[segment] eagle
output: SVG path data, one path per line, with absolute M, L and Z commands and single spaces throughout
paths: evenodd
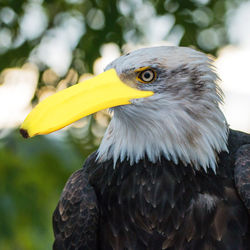
M 98 150 L 89 156 L 81 169 L 73 173 L 66 183 L 53 216 L 53 227 L 55 239 L 53 246 L 53 250 L 156 250 L 160 249 L 175 250 L 250 250 L 250 135 L 230 128 L 220 108 L 224 95 L 218 84 L 218 77 L 212 64 L 213 60 L 203 53 L 190 48 L 170 46 L 162 46 L 139 49 L 124 55 L 110 63 L 100 75 L 61 91 L 47 98 L 33 109 L 21 126 L 20 132 L 26 138 L 55 131 L 83 117 L 108 107 L 113 114 Z

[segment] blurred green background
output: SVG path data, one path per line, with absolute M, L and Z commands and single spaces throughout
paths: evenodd
M 51 249 L 53 238 L 51 218 L 64 185 L 70 174 L 81 167 L 87 156 L 97 148 L 110 118 L 109 114 L 105 111 L 100 112 L 93 116 L 82 119 L 69 127 L 53 134 L 25 140 L 19 135 L 17 128 L 34 105 L 50 94 L 101 72 L 107 63 L 124 52 L 146 45 L 173 45 L 190 46 L 219 57 L 218 66 L 222 73 L 230 71 L 222 62 L 233 62 L 229 65 L 244 65 L 245 56 L 249 54 L 249 31 L 243 30 L 250 15 L 249 1 L 237 0 L 218 1 L 214 0 L 167 0 L 163 1 L 143 0 L 51 0 L 0 0 L 0 7 L 0 249 Z M 223 86 L 229 101 L 242 100 L 245 108 L 249 100 L 249 77 L 241 89 L 238 83 L 236 96 L 230 96 L 236 86 L 229 83 Z M 231 115 L 230 105 L 224 109 L 234 126 L 240 128 L 237 123 L 240 118 Z M 250 121 L 246 120 L 242 129 L 246 131 L 250 130 Z M 228 59 L 227 55 L 239 55 L 244 55 L 237 60 L 233 57 Z

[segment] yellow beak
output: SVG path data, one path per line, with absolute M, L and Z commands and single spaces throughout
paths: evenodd
M 21 126 L 20 131 L 22 135 L 26 138 L 41 134 L 47 134 L 60 129 L 80 119 L 81 118 L 94 113 L 103 109 L 117 106 L 130 104 L 130 99 L 144 98 L 153 95 L 154 93 L 150 91 L 141 91 L 130 87 L 122 82 L 114 69 L 111 69 L 93 78 L 63 90 L 47 98 L 36 106 L 29 114 Z

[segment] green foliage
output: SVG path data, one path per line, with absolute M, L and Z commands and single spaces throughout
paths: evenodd
M 11 35 L 11 43 L 0 51 L 4 60 L 0 60 L 0 69 L 11 66 L 22 65 L 24 61 L 28 58 L 31 52 L 41 41 L 48 30 L 58 27 L 61 18 L 67 18 L 67 14 L 81 17 L 85 27 L 85 31 L 82 35 L 77 45 L 73 50 L 73 54 L 72 67 L 76 69 L 79 74 L 85 71 L 91 71 L 94 60 L 100 55 L 99 49 L 104 43 L 113 42 L 121 46 L 126 42 L 140 42 L 147 31 L 147 27 L 139 24 L 136 20 L 137 13 L 146 4 L 154 8 L 156 16 L 168 15 L 174 18 L 174 24 L 165 38 L 166 40 L 178 31 L 183 31 L 180 41 L 180 45 L 185 46 L 194 46 L 207 52 L 214 53 L 222 46 L 228 42 L 225 24 L 227 10 L 238 5 L 242 1 L 232 0 L 223 1 L 209 0 L 184 0 L 180 1 L 172 0 L 157 0 L 133 1 L 105 0 L 101 1 L 97 0 L 65 0 L 33 1 L 22 0 L 18 1 L 4 0 L 0 2 L 0 8 L 5 14 L 9 11 L 14 13 L 13 20 L 7 22 L 0 19 L 0 29 L 6 29 Z M 22 32 L 20 25 L 20 21 L 28 7 L 37 2 L 43 2 L 41 6 L 46 15 L 47 21 L 47 29 L 43 30 L 38 36 L 32 39 L 25 38 L 18 45 L 17 40 Z M 126 34 L 130 32 L 134 35 L 129 37 L 132 41 L 126 40 Z
M 0 195 L 1 199 L 0 208 L 0 249 L 51 249 L 52 240 L 53 232 L 52 234 L 51 220 L 52 214 L 64 185 L 67 179 L 73 171 L 80 168 L 85 158 L 76 151 L 68 138 L 60 141 L 43 136 L 28 140 L 23 140 L 16 131 L 2 140 L 0 146 Z

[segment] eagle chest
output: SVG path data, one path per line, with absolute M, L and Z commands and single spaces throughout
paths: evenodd
M 101 172 L 96 171 L 92 178 L 100 207 L 100 212 L 101 236 L 105 241 L 109 241 L 114 249 L 147 249 L 150 245 L 155 248 L 150 249 L 164 249 L 183 236 L 178 235 L 185 233 L 185 238 L 192 238 L 194 233 L 187 223 L 190 219 L 194 209 L 192 206 L 194 200 L 196 200 L 202 188 L 199 184 L 193 170 L 191 168 L 180 165 L 175 165 L 167 161 L 160 162 L 155 164 L 145 161 L 143 161 L 131 167 L 128 163 L 121 163 L 114 169 L 112 164 L 103 164 Z M 140 234 L 140 238 L 135 237 Z

